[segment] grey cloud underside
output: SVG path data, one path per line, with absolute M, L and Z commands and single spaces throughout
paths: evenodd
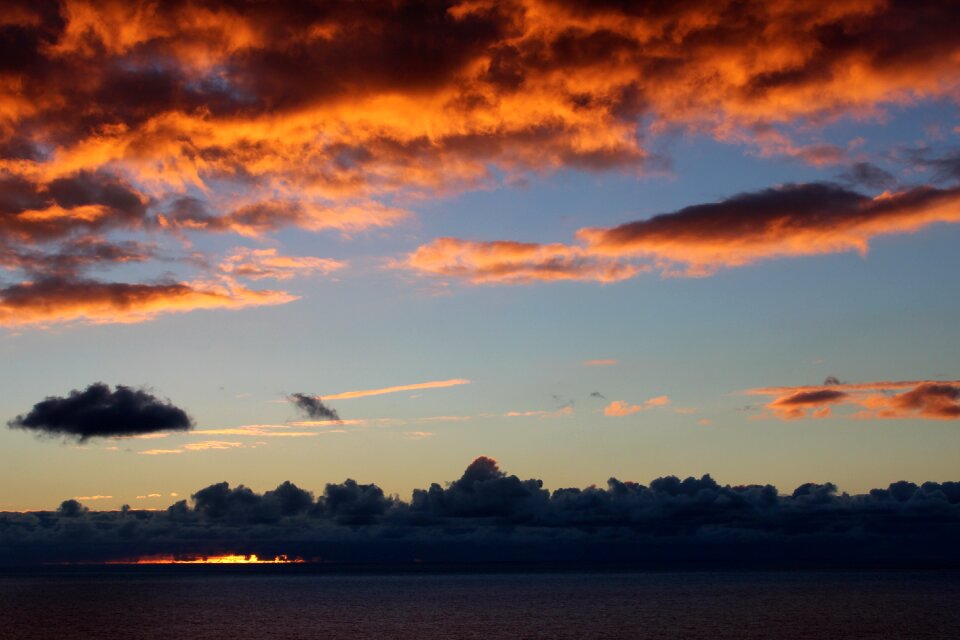
M 350 481 L 327 485 L 319 498 L 288 482 L 262 494 L 223 483 L 212 485 L 163 511 L 89 511 L 75 500 L 66 500 L 57 512 L 0 513 L 0 564 L 117 560 L 152 555 L 190 556 L 225 553 L 289 554 L 322 561 L 407 563 L 415 560 L 457 562 L 516 561 L 562 564 L 582 562 L 729 562 L 831 566 L 863 563 L 943 565 L 960 562 L 956 541 L 960 526 L 960 482 L 897 483 L 856 496 L 838 493 L 834 484 L 805 484 L 786 496 L 770 485 L 734 486 L 717 484 L 709 475 L 697 478 L 662 477 L 646 485 L 610 479 L 606 488 L 545 490 L 541 481 L 504 474 L 492 459 L 480 457 L 454 482 L 414 491 L 410 502 L 386 495 L 378 486 Z

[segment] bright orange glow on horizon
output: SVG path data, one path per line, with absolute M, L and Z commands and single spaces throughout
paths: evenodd
M 291 558 L 285 555 L 280 555 L 273 558 L 260 558 L 255 554 L 246 555 L 234 554 L 225 554 L 227 555 L 191 557 L 159 556 L 150 556 L 131 560 L 111 561 L 106 564 L 134 564 L 138 565 L 153 564 L 285 564 L 304 563 L 303 559 L 299 557 Z

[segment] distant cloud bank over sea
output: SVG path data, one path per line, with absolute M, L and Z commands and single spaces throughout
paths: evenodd
M 191 558 L 230 553 L 341 563 L 490 562 L 575 563 L 749 563 L 818 567 L 859 565 L 910 566 L 945 566 L 960 563 L 960 482 L 895 483 L 859 496 L 840 493 L 834 484 L 804 484 L 786 496 L 771 485 L 721 486 L 708 475 L 698 478 L 661 477 L 647 485 L 610 479 L 606 488 L 545 490 L 539 479 L 522 480 L 501 470 L 494 459 L 479 456 L 456 481 L 414 491 L 409 503 L 387 495 L 375 484 L 360 484 L 352 480 L 327 485 L 319 498 L 287 481 L 261 495 L 244 486 L 211 485 L 163 510 L 92 511 L 75 499 L 65 500 L 56 512 L 0 513 L 0 563 L 7 565 L 128 561 L 155 557 Z

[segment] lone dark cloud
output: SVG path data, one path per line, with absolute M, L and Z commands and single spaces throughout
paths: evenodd
M 337 412 L 323 403 L 318 397 L 302 393 L 294 393 L 288 397 L 291 402 L 307 416 L 314 419 L 331 420 L 338 421 L 340 418 Z
M 7 423 L 10 428 L 30 430 L 46 435 L 75 438 L 82 442 L 90 438 L 101 437 L 133 436 L 160 432 L 189 430 L 194 425 L 186 412 L 167 401 L 163 401 L 145 390 L 119 385 L 114 389 L 103 383 L 94 383 L 82 391 L 74 390 L 64 397 L 51 396 L 36 404 L 27 414 L 18 416 Z

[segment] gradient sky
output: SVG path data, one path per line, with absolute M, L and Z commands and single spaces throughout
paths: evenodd
M 566 0 L 364 3 L 86 3 L 14 2 L 0 20 L 0 416 L 11 421 L 40 401 L 100 382 L 146 388 L 190 414 L 194 430 L 151 437 L 74 439 L 0 429 L 0 510 L 46 509 L 74 496 L 95 508 L 159 508 L 221 479 L 263 490 L 288 479 L 310 490 L 350 476 L 402 495 L 440 478 L 455 479 L 476 455 L 491 455 L 508 471 L 557 487 L 708 473 L 724 483 L 773 483 L 785 491 L 807 481 L 832 481 L 851 493 L 899 480 L 953 480 L 960 461 L 960 285 L 960 52 L 958 8 L 946 2 L 783 2 L 595 3 Z M 311 422 L 287 399 L 293 392 L 319 396 L 343 421 Z

